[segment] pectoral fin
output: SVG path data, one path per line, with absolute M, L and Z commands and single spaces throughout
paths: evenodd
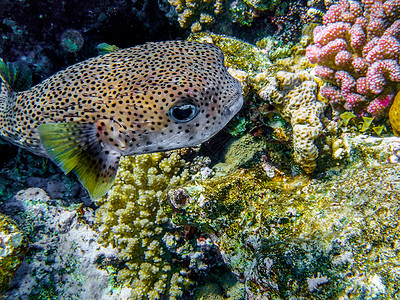
M 38 127 L 38 129 L 42 143 L 49 156 L 62 168 L 65 173 L 72 171 L 76 174 L 79 180 L 88 191 L 92 199 L 96 199 L 104 195 L 110 188 L 114 181 L 117 170 L 120 157 L 120 153 L 103 145 L 96 135 L 96 124 L 83 124 L 70 122 L 68 123 L 59 123 L 43 124 Z

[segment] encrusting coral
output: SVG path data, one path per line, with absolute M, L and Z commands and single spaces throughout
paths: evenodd
M 14 274 L 20 265 L 28 249 L 28 239 L 24 232 L 20 230 L 12 219 L 4 215 L 0 214 L 0 292 L 5 290 L 8 286 Z
M 371 138 L 346 136 L 351 163 L 338 169 L 328 169 L 323 178 L 310 180 L 303 176 L 286 176 L 281 174 L 271 177 L 261 162 L 250 168 L 243 167 L 223 177 L 218 177 L 180 187 L 187 190 L 191 198 L 183 212 L 175 213 L 180 218 L 206 228 L 214 233 L 214 240 L 233 273 L 244 282 L 247 299 L 394 299 L 398 293 L 399 210 L 400 164 L 389 162 L 395 154 L 399 162 L 400 138 Z
M 105 244 L 111 244 L 119 250 L 120 257 L 125 263 L 126 267 L 118 272 L 118 281 L 131 288 L 131 299 L 160 299 L 161 295 L 167 295 L 171 300 L 181 295 L 183 290 L 190 284 L 186 268 L 171 264 L 171 255 L 168 251 L 163 238 L 167 234 L 166 227 L 169 219 L 161 206 L 161 197 L 167 188 L 184 183 L 188 178 L 187 170 L 180 173 L 183 162 L 177 152 L 167 153 L 156 153 L 122 158 L 114 185 L 107 195 L 96 202 L 101 207 L 97 210 L 96 217 L 101 237 Z
M 316 159 L 318 156 L 318 150 L 313 141 L 321 134 L 323 126 L 320 120 L 325 108 L 327 104 L 318 100 L 317 96 L 318 92 L 318 85 L 314 80 L 313 76 L 304 71 L 295 73 L 284 71 L 278 71 L 274 77 L 270 79 L 273 82 L 265 88 L 259 91 L 260 97 L 268 101 L 275 106 L 285 119 L 290 121 L 293 131 L 293 137 L 294 159 L 302 168 L 307 173 L 312 173 L 316 167 Z
M 178 14 L 178 22 L 182 28 L 186 28 L 190 27 L 192 32 L 197 32 L 202 30 L 204 26 L 212 24 L 215 20 L 215 16 L 221 14 L 223 10 L 223 0 L 207 0 L 203 1 L 191 0 L 167 0 L 175 9 Z
M 314 71 L 322 78 L 336 85 L 323 87 L 321 92 L 333 105 L 337 109 L 352 111 L 359 115 L 370 115 L 374 117 L 382 117 L 393 99 L 396 92 L 395 82 L 400 82 L 400 66 L 398 62 L 400 55 L 400 43 L 399 39 L 400 27 L 400 2 L 396 0 L 374 1 L 364 0 L 360 2 L 356 1 L 340 0 L 338 4 L 331 5 L 323 18 L 323 25 L 317 26 L 314 31 L 314 44 L 307 47 L 307 56 L 311 62 L 319 65 Z

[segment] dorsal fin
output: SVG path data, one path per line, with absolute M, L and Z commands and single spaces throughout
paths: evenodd
M 85 124 L 70 122 L 65 123 L 59 123 L 43 124 L 38 127 L 38 129 L 42 143 L 49 156 L 62 168 L 65 173 L 74 172 L 82 184 L 88 191 L 92 199 L 96 199 L 104 195 L 110 188 L 114 181 L 120 157 L 120 153 L 110 147 L 105 146 L 96 136 L 96 124 Z

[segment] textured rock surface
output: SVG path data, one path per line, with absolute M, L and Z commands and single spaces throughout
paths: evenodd
M 1 208 L 5 213 L 10 214 L 23 230 L 28 233 L 31 244 L 30 251 L 13 278 L 9 289 L 4 295 L 5 299 L 71 299 L 75 297 L 82 299 L 115 299 L 107 288 L 110 277 L 107 271 L 99 268 L 100 266 L 105 267 L 109 261 L 116 259 L 116 251 L 109 248 L 102 247 L 98 242 L 98 235 L 91 227 L 94 218 L 92 210 L 88 208 L 82 209 L 65 208 L 53 201 L 41 188 L 30 188 L 21 191 L 14 197 L 4 203 Z
M 8 217 L 0 213 L 0 292 L 2 292 L 8 288 L 10 282 L 16 271 L 19 267 L 25 255 L 28 250 L 28 240 L 26 235 L 18 228 L 16 223 L 9 217 Z
M 201 227 L 205 225 L 215 234 L 213 242 L 217 245 L 230 268 L 245 284 L 247 296 L 251 299 L 286 299 L 292 297 L 299 299 L 357 299 L 362 296 L 371 299 L 394 299 L 397 293 L 398 271 L 396 264 L 399 249 L 400 173 L 400 164 L 395 162 L 400 152 L 400 138 L 376 138 L 349 135 L 344 138 L 348 156 L 347 165 L 325 170 L 325 175 L 311 180 L 303 177 L 290 178 L 281 174 L 271 178 L 260 163 L 249 169 L 240 168 L 232 174 L 185 187 L 191 197 L 188 206 L 174 216 L 182 223 L 188 221 Z

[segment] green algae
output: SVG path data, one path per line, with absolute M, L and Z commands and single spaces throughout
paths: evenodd
M 223 35 L 217 35 L 212 33 L 202 32 L 200 33 L 191 34 L 188 39 L 189 41 L 210 42 L 218 46 L 225 53 L 225 63 L 228 67 L 241 70 L 253 75 L 260 72 L 266 71 L 271 65 L 269 58 L 258 48 L 250 44 L 234 38 Z
M 12 219 L 1 214 L 0 215 L 0 292 L 8 288 L 12 278 L 20 265 L 27 252 L 28 248 L 28 240 L 26 235 L 20 230 Z
M 175 213 L 172 220 L 175 225 L 193 224 L 216 237 L 215 241 L 231 270 L 240 278 L 244 278 L 248 296 L 261 297 L 268 299 L 337 299 L 341 297 L 375 299 L 393 298 L 396 294 L 398 277 L 397 258 L 399 234 L 400 202 L 400 165 L 387 163 L 386 153 L 364 143 L 356 146 L 352 152 L 354 156 L 351 164 L 327 171 L 325 176 L 315 179 L 297 176 L 293 178 L 280 174 L 271 178 L 264 168 L 262 162 L 248 167 L 242 167 L 228 174 L 185 187 L 191 196 L 190 204 L 181 211 Z

